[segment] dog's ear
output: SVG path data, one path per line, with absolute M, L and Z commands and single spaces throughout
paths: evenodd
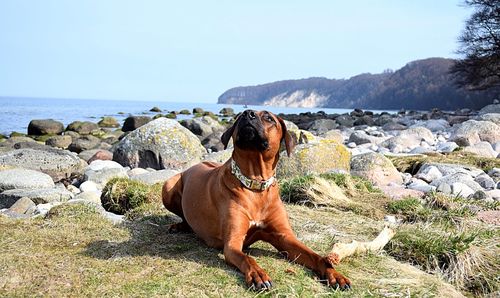
M 285 142 L 285 146 L 288 157 L 290 157 L 290 156 L 294 149 L 296 145 L 295 142 L 290 134 L 287 129 L 285 123 L 283 119 L 279 117 L 277 117 L 281 126 L 282 130 L 282 140 L 286 141 Z
M 239 116 L 238 115 L 236 119 L 234 122 L 231 127 L 226 130 L 221 137 L 221 141 L 224 146 L 224 149 L 227 149 L 227 146 L 233 134 L 239 120 Z

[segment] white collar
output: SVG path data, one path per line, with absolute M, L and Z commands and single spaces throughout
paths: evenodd
M 260 191 L 264 190 L 268 188 L 275 183 L 276 179 L 274 175 L 268 179 L 266 180 L 257 180 L 246 177 L 241 171 L 241 170 L 233 159 L 231 159 L 231 173 L 247 188 L 253 190 L 260 190 Z

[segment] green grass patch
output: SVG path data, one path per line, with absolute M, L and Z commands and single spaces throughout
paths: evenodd
M 161 199 L 161 184 L 157 184 L 153 186 L 148 185 L 138 181 L 127 179 L 129 178 L 113 178 L 107 183 L 102 192 L 101 201 L 104 208 L 108 211 L 120 214 L 124 214 L 128 211 L 139 207 L 147 202 L 160 201 Z

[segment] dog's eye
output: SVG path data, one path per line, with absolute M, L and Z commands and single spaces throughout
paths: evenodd
M 269 115 L 265 115 L 264 118 L 264 120 L 270 122 L 274 122 L 274 119 Z

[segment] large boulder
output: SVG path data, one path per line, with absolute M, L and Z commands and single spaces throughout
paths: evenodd
M 466 146 L 464 149 L 465 152 L 470 152 L 475 154 L 481 157 L 492 158 L 496 158 L 498 154 L 493 148 L 491 144 L 487 142 L 479 142 L 475 144 L 470 146 Z
M 72 142 L 73 141 L 71 136 L 65 135 L 58 135 L 48 138 L 45 142 L 45 144 L 52 147 L 66 149 L 69 147 Z
M 402 184 L 403 180 L 401 175 L 394 166 L 391 161 L 382 154 L 372 152 L 353 156 L 350 164 L 351 168 L 351 175 L 362 177 L 370 181 L 376 185 Z
M 316 134 L 317 135 L 321 135 L 331 130 L 336 129 L 338 125 L 337 124 L 334 120 L 330 119 L 318 119 L 313 121 L 308 125 L 307 130 Z
M 349 138 L 348 143 L 354 142 L 356 145 L 367 144 L 376 144 L 380 143 L 386 139 L 386 138 L 372 136 L 367 134 L 365 131 L 356 131 L 351 134 Z
M 48 175 L 37 171 L 18 168 L 0 170 L 0 192 L 11 189 L 24 189 L 47 188 L 54 187 L 54 183 L 51 177 Z
M 493 122 L 498 125 L 500 125 L 500 113 L 489 113 L 485 114 L 482 114 L 477 116 L 476 120 L 481 121 L 489 121 Z
M 72 176 L 81 174 L 86 163 L 75 154 L 66 150 L 52 149 L 39 150 L 33 149 L 19 149 L 6 152 L 0 153 L 0 164 L 10 166 L 40 171 L 51 176 L 54 182 L 56 182 Z
M 82 152 L 83 151 L 97 148 L 101 142 L 102 141 L 98 138 L 94 136 L 90 135 L 85 135 L 73 141 L 68 148 L 68 150 L 78 153 Z
M 78 133 L 81 135 L 87 135 L 91 133 L 93 131 L 99 129 L 99 126 L 95 123 L 88 121 L 74 121 L 67 126 L 66 130 L 69 131 L 73 131 Z
M 97 123 L 99 127 L 114 128 L 116 128 L 120 126 L 120 125 L 117 120 L 113 117 L 109 116 L 104 116 L 106 117 L 102 117 L 102 119 Z
M 484 107 L 479 111 L 479 115 L 491 113 L 500 113 L 500 104 L 491 104 Z
M 164 118 L 160 118 L 152 121 L 127 135 L 116 146 L 114 151 L 113 160 L 124 166 L 160 169 L 169 169 L 182 170 L 200 161 L 206 150 L 201 144 L 200 140 L 194 134 L 174 120 Z
M 28 126 L 28 131 L 27 131 L 29 135 L 35 135 L 56 134 L 60 134 L 64 130 L 64 126 L 62 122 L 56 121 L 52 119 L 41 119 L 37 120 L 31 120 Z
M 152 120 L 152 118 L 148 116 L 130 116 L 126 118 L 122 127 L 122 131 L 125 132 L 129 131 L 133 131 L 142 126 L 148 123 Z
M 293 154 L 289 157 L 286 156 L 286 152 L 282 152 L 277 168 L 277 175 L 280 177 L 288 177 L 313 173 L 324 173 L 334 171 L 349 172 L 349 164 L 351 155 L 347 148 L 342 144 L 334 140 L 321 139 L 318 142 L 298 145 L 295 149 Z
M 473 145 L 482 141 L 488 142 L 492 144 L 500 141 L 500 127 L 494 123 L 490 121 L 484 121 L 468 120 L 459 125 L 456 125 L 457 127 L 451 136 L 449 140 L 455 142 L 461 146 L 468 146 Z

